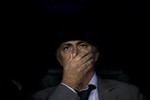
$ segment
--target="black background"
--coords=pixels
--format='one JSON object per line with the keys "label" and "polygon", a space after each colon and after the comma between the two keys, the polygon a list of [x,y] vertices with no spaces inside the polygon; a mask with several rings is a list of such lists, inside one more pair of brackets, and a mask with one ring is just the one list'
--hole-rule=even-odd
{"label": "black background", "polygon": [[133,81],[132,83],[140,87],[143,92],[147,94],[149,89],[148,82],[149,70],[148,72],[149,62],[149,22],[149,1],[143,0],[117,1],[99,1],[101,2],[93,1],[83,1],[79,7],[77,5],[79,1],[72,1],[76,6],[66,7],[67,4],[65,0],[64,6],[55,6],[53,7],[49,6],[62,2],[61,0],[56,2],[56,1],[39,0],[37,1],[32,0],[30,1],[10,1],[5,2],[1,14],[1,29],[1,45],[2,49],[1,54],[2,55],[1,76],[4,82],[11,79],[16,79],[21,81],[26,88],[26,96],[29,92],[34,90],[34,86],[46,73],[48,68],[58,66],[54,53],[54,46],[57,39],[54,35],[56,35],[56,31],[61,27],[66,25],[79,24],[89,24],[96,27],[98,31],[104,33],[104,41],[103,54],[102,60],[104,64],[108,64],[107,68],[112,68],[121,67],[132,77]]}

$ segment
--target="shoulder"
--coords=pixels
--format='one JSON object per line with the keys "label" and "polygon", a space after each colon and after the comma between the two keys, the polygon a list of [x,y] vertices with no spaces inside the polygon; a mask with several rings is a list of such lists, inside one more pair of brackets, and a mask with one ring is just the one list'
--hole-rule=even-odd
{"label": "shoulder", "polygon": [[122,100],[126,99],[127,100],[131,98],[134,100],[145,100],[144,97],[145,99],[145,95],[140,91],[139,87],[136,86],[132,84],[124,82],[113,80],[104,80],[104,84],[105,83],[109,85],[109,88],[107,88],[108,91],[112,93],[117,95],[119,99],[120,97]]}
{"label": "shoulder", "polygon": [[120,81],[107,79],[103,81],[106,83],[107,83],[117,89],[128,90],[140,91],[138,90],[140,89],[136,86],[130,83]]}
{"label": "shoulder", "polygon": [[107,91],[112,92],[119,95],[126,96],[140,96],[142,94],[138,87],[132,84],[128,83],[115,80],[111,80],[108,79],[104,80],[103,81],[103,85],[104,83],[107,88],[106,90],[109,90]]}
{"label": "shoulder", "polygon": [[139,92],[139,88],[138,87],[134,85],[129,83],[116,80],[108,79],[102,79],[98,78],[98,82],[100,83],[98,83],[100,87],[103,87],[107,90],[113,90],[117,92],[135,92],[133,93],[138,92]]}

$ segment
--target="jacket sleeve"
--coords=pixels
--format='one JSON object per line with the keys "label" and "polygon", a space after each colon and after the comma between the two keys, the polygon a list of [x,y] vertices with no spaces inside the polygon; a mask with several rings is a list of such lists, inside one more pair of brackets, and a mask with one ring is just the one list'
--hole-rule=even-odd
{"label": "jacket sleeve", "polygon": [[48,100],[64,100],[62,99],[69,100],[79,100],[79,98],[77,94],[76,94],[71,90],[67,87],[61,84],[55,89],[55,90],[48,98]]}
{"label": "jacket sleeve", "polygon": [[64,85],[60,84],[54,89],[50,88],[37,93],[36,94],[32,96],[32,100],[79,100],[79,96],[76,94],[71,90],[67,87]]}

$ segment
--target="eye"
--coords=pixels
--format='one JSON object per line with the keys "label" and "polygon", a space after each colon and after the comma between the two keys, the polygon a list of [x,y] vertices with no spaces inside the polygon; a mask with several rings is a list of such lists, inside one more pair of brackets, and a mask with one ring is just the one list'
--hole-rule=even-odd
{"label": "eye", "polygon": [[68,46],[62,48],[64,49],[62,50],[67,51],[71,49],[69,46]]}
{"label": "eye", "polygon": [[81,43],[80,46],[80,48],[86,48],[88,45],[84,43]]}

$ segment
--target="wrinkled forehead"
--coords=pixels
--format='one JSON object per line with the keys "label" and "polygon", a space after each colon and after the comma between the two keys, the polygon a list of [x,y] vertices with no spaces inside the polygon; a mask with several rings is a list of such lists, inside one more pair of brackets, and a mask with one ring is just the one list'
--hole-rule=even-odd
{"label": "wrinkled forehead", "polygon": [[91,44],[87,42],[82,40],[72,40],[70,41],[66,41],[60,44],[62,45],[59,46],[71,44],[77,44],[75,45],[83,43],[89,44]]}

